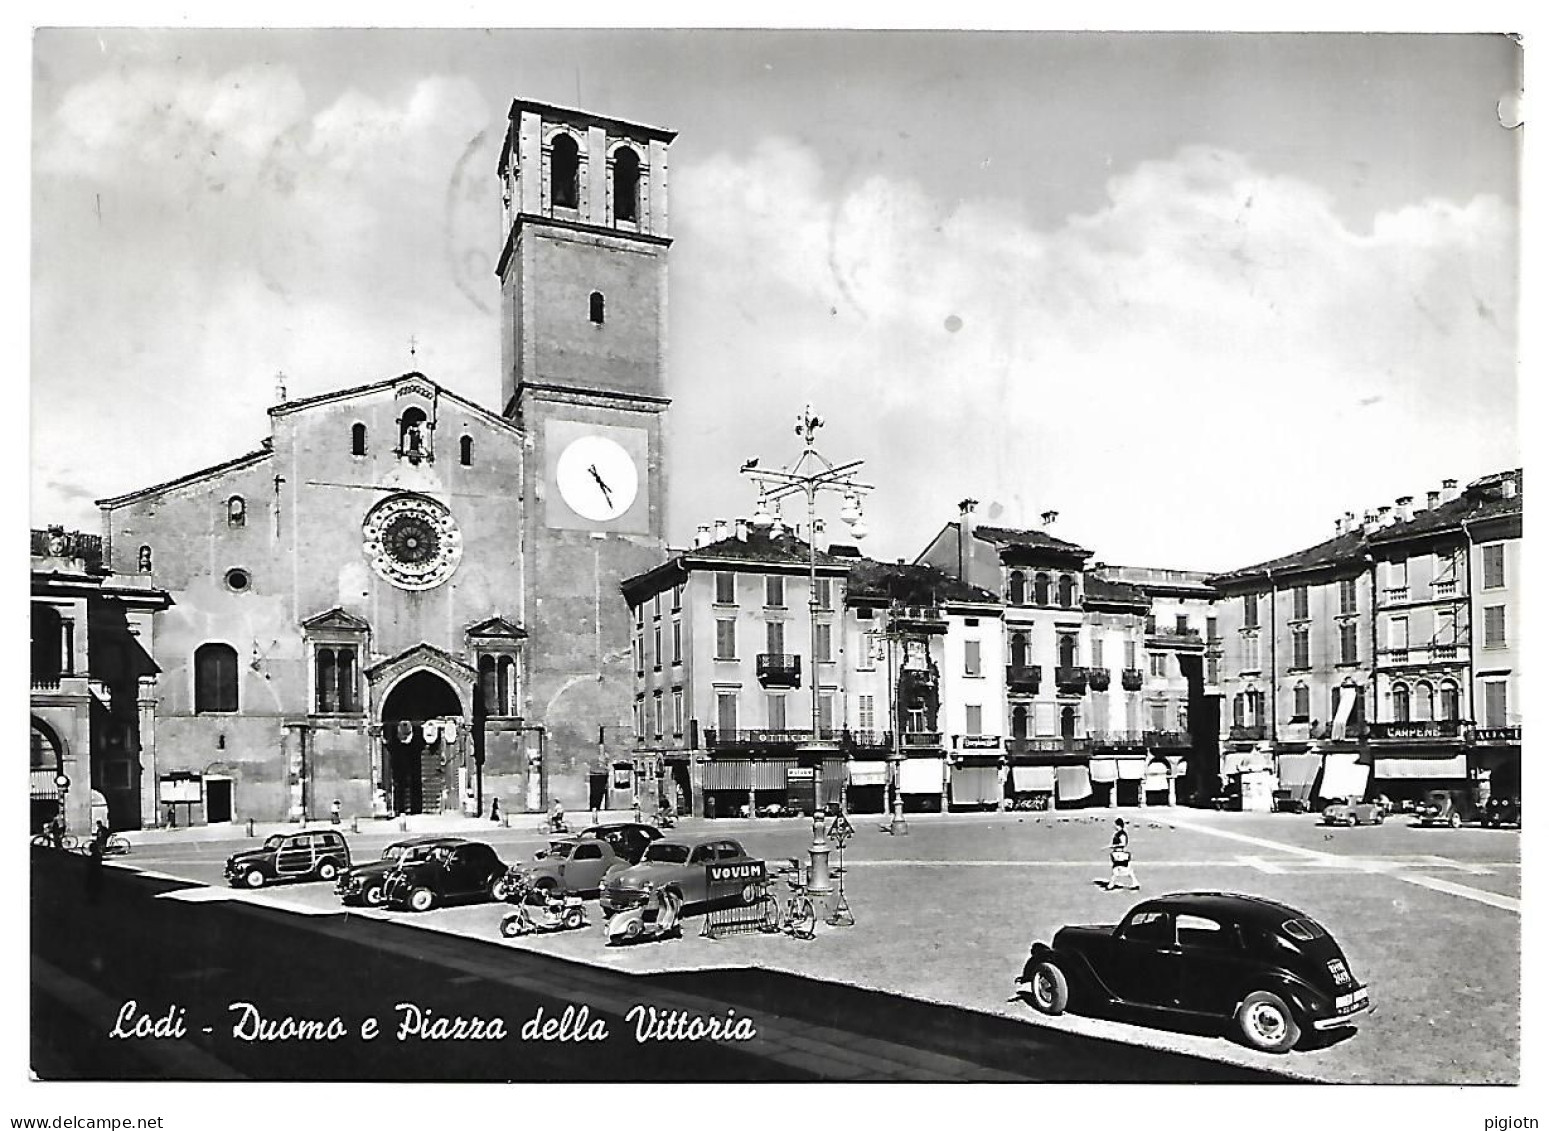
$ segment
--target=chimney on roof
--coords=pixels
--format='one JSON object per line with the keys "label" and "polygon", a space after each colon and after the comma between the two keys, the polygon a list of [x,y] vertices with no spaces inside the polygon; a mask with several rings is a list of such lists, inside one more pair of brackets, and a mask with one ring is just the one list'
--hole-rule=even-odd
{"label": "chimney on roof", "polygon": [[1413,496],[1406,496],[1396,498],[1397,521],[1402,522],[1409,522],[1413,516],[1412,503],[1413,505]]}
{"label": "chimney on roof", "polygon": [[287,400],[287,389],[285,375],[281,372],[276,373],[275,396],[276,403],[285,403]]}
{"label": "chimney on roof", "polygon": [[1345,520],[1343,516],[1336,516],[1335,523],[1335,531],[1336,537],[1341,536],[1346,532],[1345,524]]}
{"label": "chimney on roof", "polygon": [[1452,501],[1458,497],[1458,481],[1454,478],[1443,479],[1441,486],[1441,500],[1444,504]]}
{"label": "chimney on roof", "polygon": [[718,542],[727,539],[730,535],[730,531],[726,519],[716,519],[714,525],[714,540]]}
{"label": "chimney on roof", "polygon": [[1516,479],[1514,475],[1508,475],[1501,481],[1502,497],[1506,499],[1510,499],[1516,497],[1517,491]]}
{"label": "chimney on roof", "polygon": [[1379,527],[1386,527],[1392,525],[1393,521],[1393,508],[1385,505],[1377,508],[1377,518]]}
{"label": "chimney on roof", "polygon": [[735,536],[737,540],[744,542],[748,540],[748,519],[740,517],[735,520]]}
{"label": "chimney on roof", "polygon": [[1058,510],[1047,510],[1041,514],[1042,525],[1046,528],[1053,526],[1058,517]]}
{"label": "chimney on roof", "polygon": [[711,540],[710,526],[707,524],[699,524],[696,533],[693,543],[695,549],[709,544]]}
{"label": "chimney on roof", "polygon": [[1426,493],[1426,510],[1434,510],[1439,506],[1440,490],[1431,490]]}
{"label": "chimney on roof", "polygon": [[975,510],[978,501],[970,497],[960,501],[957,534],[957,563],[956,576],[960,579],[966,578],[968,567],[971,562],[973,539],[976,526]]}
{"label": "chimney on roof", "polygon": [[1362,532],[1368,535],[1374,533],[1378,527],[1378,518],[1375,512],[1368,510],[1363,513]]}

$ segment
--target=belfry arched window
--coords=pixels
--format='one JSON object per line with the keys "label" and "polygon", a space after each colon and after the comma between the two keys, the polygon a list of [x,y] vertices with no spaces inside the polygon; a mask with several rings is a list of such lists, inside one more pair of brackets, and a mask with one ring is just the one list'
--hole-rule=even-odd
{"label": "belfry arched window", "polygon": [[637,222],[639,214],[639,198],[640,164],[638,156],[632,148],[624,147],[618,150],[614,159],[613,181],[614,215],[616,220],[632,222]]}
{"label": "belfry arched window", "polygon": [[576,141],[569,134],[561,133],[554,140],[551,151],[551,206],[574,209],[579,206],[579,151]]}
{"label": "belfry arched window", "polygon": [[245,525],[245,501],[241,495],[234,495],[228,499],[226,510],[228,527],[241,527]]}
{"label": "belfry arched window", "polygon": [[399,421],[400,431],[399,454],[417,462],[429,454],[429,444],[427,418],[425,412],[418,408],[408,408]]}

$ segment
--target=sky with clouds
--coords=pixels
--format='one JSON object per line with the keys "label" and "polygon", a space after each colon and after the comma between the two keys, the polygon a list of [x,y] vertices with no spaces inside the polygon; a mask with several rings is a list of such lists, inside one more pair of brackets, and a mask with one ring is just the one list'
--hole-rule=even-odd
{"label": "sky with clouds", "polygon": [[752,511],[742,461],[787,462],[799,453],[789,424],[808,399],[828,420],[818,445],[830,458],[866,460],[870,554],[913,557],[971,495],[985,520],[1030,525],[1054,508],[1059,532],[1109,562],[1212,570],[1241,566],[1330,537],[1335,516],[1521,463],[1517,383],[1520,131],[1502,128],[1497,106],[1520,82],[1520,48],[1501,36],[621,31],[38,31],[33,42],[31,521],[97,529],[94,501],[256,449],[281,370],[293,398],[418,370],[457,393],[499,409],[497,160],[511,98],[547,101],[679,130],[673,148],[668,390],[671,396],[669,538],[684,543],[698,523]]}

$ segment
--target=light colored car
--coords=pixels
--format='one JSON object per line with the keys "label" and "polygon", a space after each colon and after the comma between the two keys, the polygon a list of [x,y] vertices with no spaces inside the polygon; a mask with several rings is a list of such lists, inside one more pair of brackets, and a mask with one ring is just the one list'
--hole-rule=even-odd
{"label": "light colored car", "polygon": [[1375,802],[1354,802],[1347,799],[1343,799],[1331,803],[1323,810],[1322,823],[1326,825],[1342,825],[1352,827],[1362,824],[1381,825],[1385,818],[1385,807]]}
{"label": "light colored car", "polygon": [[[639,864],[610,873],[603,885],[600,900],[603,912],[609,915],[633,906],[644,899],[646,885],[676,891],[686,906],[705,905],[708,901],[708,868],[713,864],[761,863],[748,855],[738,841],[721,836],[703,835],[690,838],[666,838],[649,845]],[[738,901],[751,902],[752,898],[744,891]]]}
{"label": "light colored car", "polygon": [[549,847],[531,864],[516,866],[525,873],[531,887],[540,891],[547,890],[557,893],[596,894],[601,890],[609,873],[630,868],[630,862],[618,853],[609,841],[589,836],[576,836],[552,840]]}

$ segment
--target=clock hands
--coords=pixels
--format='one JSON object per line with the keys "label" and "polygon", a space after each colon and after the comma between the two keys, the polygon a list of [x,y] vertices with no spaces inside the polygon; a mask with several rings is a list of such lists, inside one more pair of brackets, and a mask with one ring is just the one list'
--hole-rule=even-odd
{"label": "clock hands", "polygon": [[611,490],[598,471],[594,463],[588,466],[589,472],[598,485],[604,496],[605,500],[611,509],[613,503]]}

